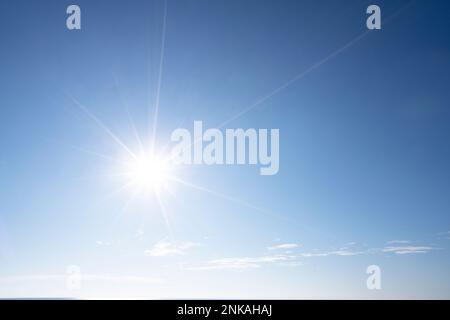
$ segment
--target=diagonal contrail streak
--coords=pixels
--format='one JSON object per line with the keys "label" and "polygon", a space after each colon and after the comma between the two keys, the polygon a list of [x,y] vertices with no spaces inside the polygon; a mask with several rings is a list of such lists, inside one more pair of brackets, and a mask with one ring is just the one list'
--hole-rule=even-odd
{"label": "diagonal contrail streak", "polygon": [[349,42],[345,45],[324,58],[314,64],[293,78],[261,98],[251,105],[245,108],[235,115],[221,124],[219,128],[223,127],[237,119],[241,117],[256,107],[290,86],[307,75],[311,72],[318,68],[332,59],[356,43],[367,35],[371,31],[367,29],[367,31],[361,34]]}
{"label": "diagonal contrail streak", "polygon": [[[358,42],[370,33],[373,30],[366,30],[343,46],[317,62],[293,78],[256,101],[256,102],[240,111],[232,117],[221,124],[218,128],[222,128],[231,122],[241,117],[256,107],[290,86],[310,73],[321,66],[337,56]],[[390,22],[400,14],[404,10],[410,6],[415,0],[411,0],[410,2],[400,8],[395,12],[384,20],[384,25]]]}
{"label": "diagonal contrail streak", "polygon": [[184,185],[191,188],[205,192],[226,200],[239,204],[268,215],[275,215],[270,212],[254,205],[236,198],[230,196],[216,191],[211,190],[207,188],[203,187],[197,185],[183,180],[179,178],[174,177],[170,177],[170,179],[174,181]]}
{"label": "diagonal contrail streak", "polygon": [[[272,91],[268,94],[259,99],[251,105],[245,108],[226,121],[216,127],[218,128],[222,128],[249,112],[256,107],[274,96],[307,75],[308,74],[318,68],[332,59],[356,43],[363,38],[368,34],[370,30],[368,30],[361,34],[349,42],[345,45],[324,58],[314,64],[287,82]],[[190,147],[201,140],[200,138],[189,144],[189,148]]]}
{"label": "diagonal contrail streak", "polygon": [[170,219],[167,211],[162,199],[161,198],[160,192],[156,189],[154,190],[157,201],[163,216],[169,235],[170,239],[172,243],[175,243],[175,239],[173,231],[170,223]]}

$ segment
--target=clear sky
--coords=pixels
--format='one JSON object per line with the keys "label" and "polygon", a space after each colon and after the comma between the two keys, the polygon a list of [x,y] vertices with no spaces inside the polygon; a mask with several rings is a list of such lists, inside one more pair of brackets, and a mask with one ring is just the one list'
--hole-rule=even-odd
{"label": "clear sky", "polygon": [[[0,297],[168,298],[450,298],[450,108],[450,5],[449,1],[358,0],[335,1],[179,0],[158,1],[74,0],[81,8],[82,30],[66,29],[66,9],[73,1],[50,0],[44,1],[8,0],[0,4]],[[154,136],[157,153],[171,149],[170,133],[177,128],[192,129],[194,120],[201,120],[206,128],[214,128],[231,119],[224,128],[280,128],[280,171],[274,176],[260,176],[258,166],[183,166],[169,169],[177,181],[168,179],[158,192],[136,191],[121,174],[123,161],[150,145]],[[366,30],[366,8],[372,3],[382,7],[382,30]],[[382,290],[368,290],[366,269],[370,265],[380,266]],[[81,270],[81,289],[67,287],[69,265]]]}

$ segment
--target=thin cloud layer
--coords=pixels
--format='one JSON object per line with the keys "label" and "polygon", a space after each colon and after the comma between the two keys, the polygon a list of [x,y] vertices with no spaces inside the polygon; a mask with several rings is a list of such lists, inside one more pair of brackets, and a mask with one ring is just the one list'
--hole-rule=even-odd
{"label": "thin cloud layer", "polygon": [[154,245],[152,248],[145,251],[145,255],[153,257],[161,257],[178,255],[182,255],[186,254],[188,250],[199,245],[193,242],[173,243],[169,242],[165,240],[162,240]]}
{"label": "thin cloud layer", "polygon": [[408,240],[392,240],[387,242],[389,244],[408,244],[412,242]]}
{"label": "thin cloud layer", "polygon": [[205,266],[192,267],[188,269],[195,270],[219,270],[217,269],[239,270],[259,268],[265,265],[275,264],[282,263],[286,263],[294,261],[297,257],[296,256],[282,255],[270,255],[272,256],[250,257],[240,257],[228,258],[216,259],[208,261]]}
{"label": "thin cloud layer", "polygon": [[310,252],[308,253],[302,253],[301,256],[304,257],[317,257],[336,256],[352,256],[364,254],[364,252],[358,251],[352,251],[347,248],[340,248],[339,250],[323,252],[317,251]]}
{"label": "thin cloud layer", "polygon": [[268,247],[268,250],[287,250],[294,249],[299,247],[299,245],[294,243],[285,243],[287,244],[282,244]]}
{"label": "thin cloud layer", "polygon": [[427,253],[432,250],[434,250],[434,248],[429,246],[390,246],[382,249],[383,252],[399,254],[399,255],[412,254],[423,253]]}

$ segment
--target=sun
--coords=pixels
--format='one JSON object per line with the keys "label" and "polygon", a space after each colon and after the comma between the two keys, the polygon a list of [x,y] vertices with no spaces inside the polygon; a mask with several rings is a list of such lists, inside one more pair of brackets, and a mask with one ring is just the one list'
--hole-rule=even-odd
{"label": "sun", "polygon": [[166,187],[170,179],[171,171],[171,167],[168,161],[164,158],[149,154],[143,154],[135,157],[126,163],[125,174],[128,183],[138,191],[159,191],[161,188]]}

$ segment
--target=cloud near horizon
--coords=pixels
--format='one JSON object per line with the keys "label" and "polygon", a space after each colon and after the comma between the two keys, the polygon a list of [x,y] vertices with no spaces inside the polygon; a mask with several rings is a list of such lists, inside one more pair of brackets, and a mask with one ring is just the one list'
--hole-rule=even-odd
{"label": "cloud near horizon", "polygon": [[239,270],[259,268],[264,265],[277,264],[285,264],[296,260],[297,256],[283,255],[269,255],[271,256],[251,257],[239,257],[216,259],[208,261],[205,265],[201,266],[193,267],[187,269],[194,270],[216,270],[220,269]]}
{"label": "cloud near horizon", "polygon": [[423,253],[427,253],[435,249],[435,248],[428,246],[390,246],[382,249],[383,252],[399,254],[398,255],[412,254]]}
{"label": "cloud near horizon", "polygon": [[271,246],[266,249],[270,250],[285,250],[294,249],[299,247],[299,245],[294,243],[287,243],[285,244],[281,244],[273,246]]}
{"label": "cloud near horizon", "polygon": [[305,253],[299,254],[303,257],[317,257],[336,256],[352,256],[364,254],[364,252],[358,251],[352,251],[347,248],[344,247],[334,251],[328,251],[324,252],[316,251]]}
{"label": "cloud near horizon", "polygon": [[387,242],[389,244],[408,244],[412,242],[408,240],[392,240]]}
{"label": "cloud near horizon", "polygon": [[155,244],[151,249],[145,250],[145,256],[158,257],[173,256],[178,255],[182,255],[186,254],[188,250],[199,245],[199,244],[191,242],[173,243],[163,240]]}

